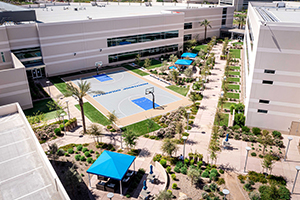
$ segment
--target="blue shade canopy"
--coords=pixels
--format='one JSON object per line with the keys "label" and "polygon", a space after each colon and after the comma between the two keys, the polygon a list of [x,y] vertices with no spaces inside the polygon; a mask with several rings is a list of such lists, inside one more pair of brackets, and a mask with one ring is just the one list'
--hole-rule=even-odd
{"label": "blue shade canopy", "polygon": [[87,173],[98,175],[111,178],[118,180],[122,180],[122,179],[129,168],[135,159],[137,157],[124,154],[117,153],[109,151],[103,151],[103,152],[99,157],[87,171]]}
{"label": "blue shade canopy", "polygon": [[179,59],[174,63],[177,65],[189,65],[194,61],[191,60]]}
{"label": "blue shade canopy", "polygon": [[184,53],[180,56],[183,57],[187,57],[194,58],[198,55],[194,53],[185,52],[187,53]]}

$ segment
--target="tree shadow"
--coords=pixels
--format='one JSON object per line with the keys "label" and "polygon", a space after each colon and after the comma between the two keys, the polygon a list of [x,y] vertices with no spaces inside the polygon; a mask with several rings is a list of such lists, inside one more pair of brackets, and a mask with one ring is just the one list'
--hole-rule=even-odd
{"label": "tree shadow", "polygon": [[201,178],[196,182],[195,187],[197,189],[201,189],[202,191],[204,184],[205,186],[205,184]]}
{"label": "tree shadow", "polygon": [[186,144],[193,145],[194,145],[199,143],[193,140],[189,140],[189,138],[186,142]]}
{"label": "tree shadow", "polygon": [[231,166],[230,165],[228,162],[227,164],[223,164],[219,165],[219,168],[224,170],[232,172],[237,171],[237,169]]}
{"label": "tree shadow", "polygon": [[151,156],[151,152],[146,148],[145,148],[141,149],[141,150],[139,154],[139,157],[150,157]]}

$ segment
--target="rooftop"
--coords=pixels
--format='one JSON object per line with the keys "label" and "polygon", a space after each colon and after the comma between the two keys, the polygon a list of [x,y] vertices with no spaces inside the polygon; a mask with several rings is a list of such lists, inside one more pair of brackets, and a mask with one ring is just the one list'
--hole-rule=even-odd
{"label": "rooftop", "polygon": [[[187,9],[187,4],[176,3],[176,7],[174,3],[164,3],[164,7],[162,4],[152,4],[152,6],[146,6],[145,4],[135,3],[120,3],[120,5],[117,3],[109,2],[109,6],[104,3],[98,3],[98,5],[105,5],[105,7],[101,7],[93,6],[89,3],[81,3],[80,5],[77,3],[73,3],[69,6],[53,6],[45,8],[33,8],[36,10],[37,20],[44,23],[57,22],[73,21],[82,20],[87,20],[88,18],[95,19],[113,18],[120,17],[140,16],[151,15],[166,13],[172,13],[172,11]],[[214,5],[189,4],[189,9],[202,8],[208,7]]]}
{"label": "rooftop", "polygon": [[24,7],[14,5],[0,1],[0,12],[11,11],[24,11],[29,9],[23,8]]}
{"label": "rooftop", "polygon": [[[0,107],[0,148],[1,152],[0,157],[0,171],[2,172],[0,175],[0,199],[6,200],[15,199],[30,199],[34,200],[49,199],[54,199],[58,200],[65,199],[69,199],[61,183],[45,155],[25,117],[18,103]],[[62,197],[58,191],[62,191],[66,196]],[[57,185],[53,184],[56,182]]]}

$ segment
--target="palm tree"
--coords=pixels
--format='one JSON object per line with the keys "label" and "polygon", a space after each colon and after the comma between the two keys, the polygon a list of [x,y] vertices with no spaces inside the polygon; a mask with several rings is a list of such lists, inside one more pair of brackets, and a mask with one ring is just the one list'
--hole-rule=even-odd
{"label": "palm tree", "polygon": [[242,28],[244,23],[245,23],[245,16],[243,15],[239,15],[237,21],[239,25],[238,28],[241,29]]}
{"label": "palm tree", "polygon": [[128,129],[125,129],[127,130],[123,133],[124,141],[126,145],[126,146],[130,148],[130,150],[136,145],[136,141],[138,138],[138,137],[132,130]]}
{"label": "palm tree", "polygon": [[109,112],[107,116],[109,121],[110,121],[111,125],[115,125],[115,123],[116,123],[118,118],[116,116],[115,111],[112,111],[112,113]]}
{"label": "palm tree", "polygon": [[88,130],[87,131],[88,134],[92,136],[94,136],[95,143],[99,143],[99,136],[101,140],[102,143],[102,129],[99,125],[95,124],[91,124]]}
{"label": "palm tree", "polygon": [[175,129],[178,134],[179,134],[179,138],[181,139],[181,136],[184,131],[184,126],[182,122],[183,121],[178,121],[176,124],[176,125]]}
{"label": "palm tree", "polygon": [[66,84],[67,88],[67,89],[70,93],[73,97],[73,95],[77,97],[81,111],[82,120],[83,124],[83,132],[86,133],[86,129],[85,118],[83,106],[84,102],[83,101],[83,97],[87,95],[87,93],[91,92],[91,84],[89,82],[80,80],[81,81],[77,83],[78,87],[78,88],[73,86],[72,84],[68,83]]}
{"label": "palm tree", "polygon": [[207,28],[208,27],[212,28],[210,24],[210,23],[211,22],[206,19],[204,19],[201,23],[200,21],[200,26],[204,26],[205,30],[205,36],[204,34],[205,40],[206,42]]}

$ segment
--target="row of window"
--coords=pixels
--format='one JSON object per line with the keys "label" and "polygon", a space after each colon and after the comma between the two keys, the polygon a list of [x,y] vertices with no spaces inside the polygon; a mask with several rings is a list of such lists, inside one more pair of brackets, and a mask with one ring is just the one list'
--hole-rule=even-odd
{"label": "row of window", "polygon": [[175,45],[164,46],[147,49],[135,51],[128,52],[122,53],[117,54],[109,55],[109,63],[133,59],[139,54],[142,58],[143,57],[154,55],[171,52],[178,51],[178,44],[177,44]]}
{"label": "row of window", "polygon": [[125,45],[129,44],[146,42],[151,41],[166,39],[179,37],[179,32],[178,30],[174,30],[174,31],[161,32],[155,33],[150,33],[138,35],[133,35],[124,37],[108,38],[107,41],[107,46],[110,47],[114,46]]}
{"label": "row of window", "polygon": [[188,35],[184,35],[184,41],[187,41],[192,39],[192,34],[186,34]]}
{"label": "row of window", "polygon": [[184,23],[184,29],[192,29],[192,22],[188,23]]}
{"label": "row of window", "polygon": [[220,25],[225,26],[226,24],[227,10],[227,8],[223,8],[222,15],[222,24]]}
{"label": "row of window", "polygon": [[[270,100],[259,99],[259,103],[264,104],[269,104],[270,102]],[[275,74],[275,70],[272,70],[266,69],[265,68],[264,73],[271,74]],[[257,110],[258,113],[262,113],[267,114],[268,112],[268,110],[260,109]],[[267,80],[263,80],[262,83],[265,84],[273,84],[273,81]]]}

